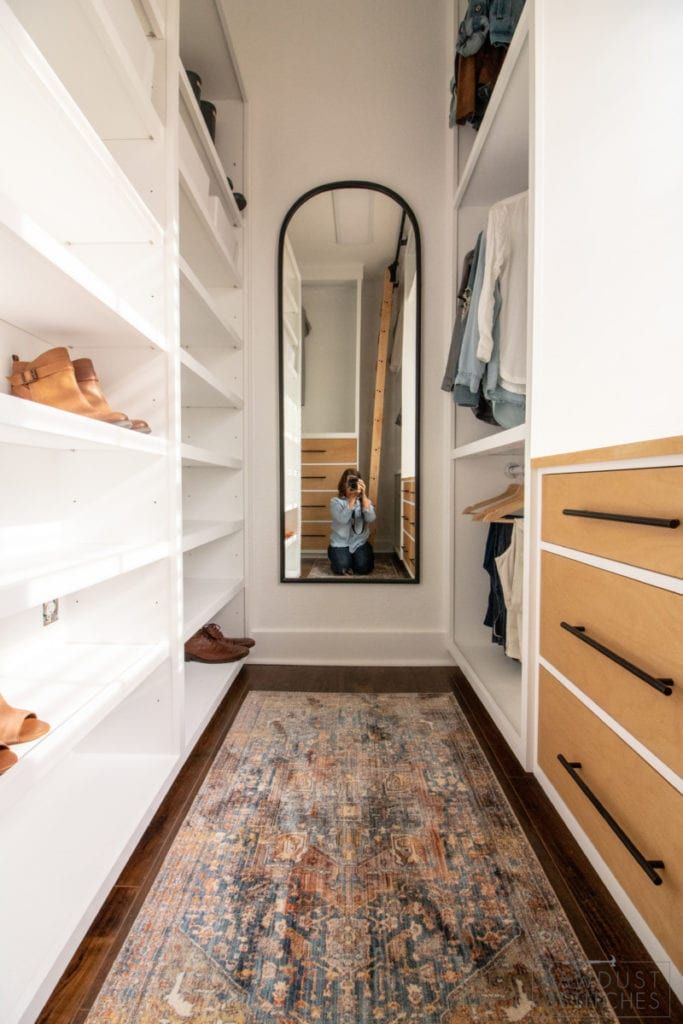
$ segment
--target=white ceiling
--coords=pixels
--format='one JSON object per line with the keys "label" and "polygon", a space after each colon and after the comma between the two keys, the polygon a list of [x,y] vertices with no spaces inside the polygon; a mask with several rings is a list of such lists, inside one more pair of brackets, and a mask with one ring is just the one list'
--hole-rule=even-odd
{"label": "white ceiling", "polygon": [[372,242],[364,245],[337,244],[336,239],[332,197],[333,191],[323,192],[309,200],[294,214],[287,231],[287,236],[292,246],[298,264],[319,267],[343,264],[363,264],[365,276],[380,275],[393,260],[396,252],[402,209],[395,201],[383,193],[371,190],[371,212]]}

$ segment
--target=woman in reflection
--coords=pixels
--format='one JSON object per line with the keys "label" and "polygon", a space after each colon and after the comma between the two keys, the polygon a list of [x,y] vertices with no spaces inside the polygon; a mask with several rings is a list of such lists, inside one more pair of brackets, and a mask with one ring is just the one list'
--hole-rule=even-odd
{"label": "woman in reflection", "polygon": [[338,483],[338,495],[330,500],[332,524],[330,543],[328,547],[328,555],[333,573],[337,575],[367,575],[373,572],[374,565],[374,552],[369,540],[368,524],[376,520],[376,513],[372,503],[367,496],[365,483],[360,477],[358,470],[349,468],[344,471]]}

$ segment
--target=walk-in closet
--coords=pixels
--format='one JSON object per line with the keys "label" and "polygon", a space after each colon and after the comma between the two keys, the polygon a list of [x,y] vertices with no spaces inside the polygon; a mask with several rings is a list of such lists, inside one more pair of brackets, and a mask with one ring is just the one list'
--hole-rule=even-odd
{"label": "walk-in closet", "polygon": [[0,730],[0,1024],[458,1024],[683,1022],[683,433],[679,296],[683,163],[681,132],[683,6],[676,0],[344,0],[0,0]]}

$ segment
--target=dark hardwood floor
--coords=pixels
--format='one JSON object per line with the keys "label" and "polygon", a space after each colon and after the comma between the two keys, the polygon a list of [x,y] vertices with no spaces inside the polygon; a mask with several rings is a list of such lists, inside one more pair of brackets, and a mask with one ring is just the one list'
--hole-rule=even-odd
{"label": "dark hardwood floor", "polygon": [[520,766],[461,672],[455,668],[335,667],[264,666],[246,665],[196,746],[123,871],[40,1016],[38,1024],[82,1024],[156,876],[158,869],[243,701],[249,690],[301,690],[329,692],[454,692],[536,854],[548,876],[587,956],[593,961],[620,1021],[668,1021],[683,1024],[683,1011],[660,973],[535,779]]}

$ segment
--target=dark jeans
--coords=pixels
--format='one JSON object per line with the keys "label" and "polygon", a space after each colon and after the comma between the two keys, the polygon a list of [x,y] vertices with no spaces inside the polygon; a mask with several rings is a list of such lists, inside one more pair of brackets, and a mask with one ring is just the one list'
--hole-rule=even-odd
{"label": "dark jeans", "polygon": [[343,575],[346,570],[352,569],[354,575],[367,575],[373,572],[374,566],[374,552],[371,543],[367,542],[351,554],[349,547],[335,547],[329,546],[327,551],[333,573],[337,575]]}

